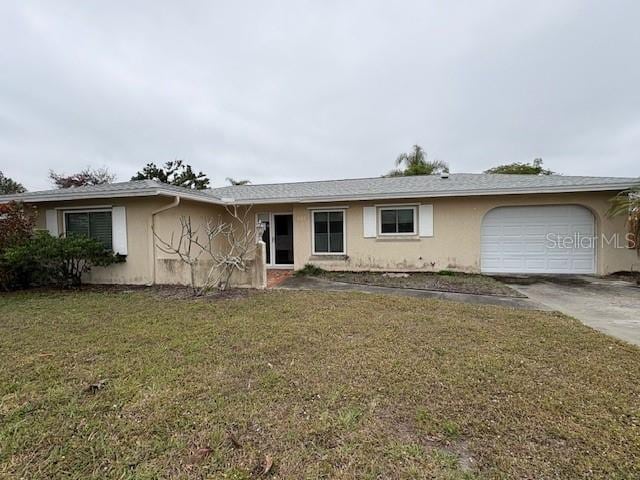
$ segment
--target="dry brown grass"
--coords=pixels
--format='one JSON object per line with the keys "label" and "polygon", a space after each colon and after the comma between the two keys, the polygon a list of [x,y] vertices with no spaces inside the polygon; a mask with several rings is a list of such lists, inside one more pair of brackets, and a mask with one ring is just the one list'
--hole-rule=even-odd
{"label": "dry brown grass", "polygon": [[[562,315],[400,297],[310,292],[271,292],[211,302],[161,298],[151,293],[137,292],[23,293],[0,295],[0,477],[47,478],[333,478],[605,478],[637,478],[640,474],[640,350],[593,331]],[[85,389],[102,378],[107,382],[92,393]],[[264,475],[266,455],[274,464]]]}

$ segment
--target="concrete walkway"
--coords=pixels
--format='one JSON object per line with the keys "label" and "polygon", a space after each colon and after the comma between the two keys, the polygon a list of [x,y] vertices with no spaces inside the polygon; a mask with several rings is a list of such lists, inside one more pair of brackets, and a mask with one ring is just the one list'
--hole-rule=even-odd
{"label": "concrete walkway", "polygon": [[640,288],[629,282],[588,277],[577,277],[575,282],[562,281],[551,279],[539,281],[531,284],[511,284],[509,285],[524,294],[531,299],[579,320],[583,323],[602,332],[636,345],[640,345]]}
{"label": "concrete walkway", "polygon": [[274,288],[293,290],[312,290],[350,292],[359,292],[375,294],[387,294],[423,298],[433,298],[475,304],[495,305],[520,309],[539,310],[549,310],[550,308],[535,301],[525,298],[443,292],[412,289],[387,287],[337,282],[315,277],[299,276],[291,276]]}

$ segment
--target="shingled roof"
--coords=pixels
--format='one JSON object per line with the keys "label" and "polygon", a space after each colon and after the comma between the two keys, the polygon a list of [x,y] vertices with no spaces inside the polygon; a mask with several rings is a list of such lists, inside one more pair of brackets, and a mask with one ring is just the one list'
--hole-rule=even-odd
{"label": "shingled roof", "polygon": [[220,198],[232,198],[238,203],[297,202],[420,197],[489,195],[501,194],[546,193],[589,191],[620,191],[640,183],[640,178],[567,176],[553,175],[547,176],[495,174],[462,174],[451,174],[445,178],[438,175],[395,177],[380,177],[355,179],[252,185],[229,186],[210,190],[213,195]]}
{"label": "shingled roof", "polygon": [[115,198],[149,196],[172,196],[179,195],[185,198],[213,203],[222,204],[223,202],[208,190],[194,190],[150,180],[133,181],[112,183],[90,186],[86,186],[30,192],[19,194],[0,196],[0,203],[11,201],[40,202],[59,201],[96,198]]}
{"label": "shingled roof", "polygon": [[603,191],[620,191],[640,184],[640,178],[567,176],[553,175],[548,176],[493,174],[452,174],[445,178],[437,175],[398,177],[382,177],[304,182],[231,186],[205,190],[194,190],[165,184],[151,180],[133,181],[100,185],[32,192],[14,195],[0,196],[0,203],[15,200],[30,202],[61,201],[85,198],[114,198],[138,196],[180,196],[187,199],[217,204],[281,203],[404,198],[549,193]]}

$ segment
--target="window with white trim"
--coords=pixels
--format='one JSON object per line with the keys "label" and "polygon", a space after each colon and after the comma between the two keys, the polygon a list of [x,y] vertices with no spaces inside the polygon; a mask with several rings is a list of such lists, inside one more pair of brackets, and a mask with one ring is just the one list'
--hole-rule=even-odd
{"label": "window with white trim", "polygon": [[70,211],[64,212],[65,218],[65,231],[66,235],[82,235],[99,241],[107,249],[113,249],[112,214],[111,210],[98,210],[94,211]]}
{"label": "window with white trim", "polygon": [[417,235],[416,222],[416,206],[410,207],[383,207],[379,208],[379,235]]}
{"label": "window with white trim", "polygon": [[345,254],[345,210],[318,210],[312,212],[312,224],[313,254]]}

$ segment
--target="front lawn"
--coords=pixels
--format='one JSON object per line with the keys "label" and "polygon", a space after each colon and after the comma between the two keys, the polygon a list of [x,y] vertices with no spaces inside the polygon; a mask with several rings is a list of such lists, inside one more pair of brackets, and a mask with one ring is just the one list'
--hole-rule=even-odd
{"label": "front lawn", "polygon": [[640,474],[640,350],[590,330],[572,319],[556,314],[392,296],[274,291],[212,301],[165,298],[151,291],[89,292],[32,292],[0,295],[0,478],[278,478],[283,479],[314,478],[638,478]]}
{"label": "front lawn", "polygon": [[388,273],[380,272],[355,272],[321,271],[317,275],[328,280],[351,283],[382,286],[386,287],[405,288],[462,293],[522,297],[520,293],[494,278],[478,274],[470,274],[448,271],[436,272]]}

